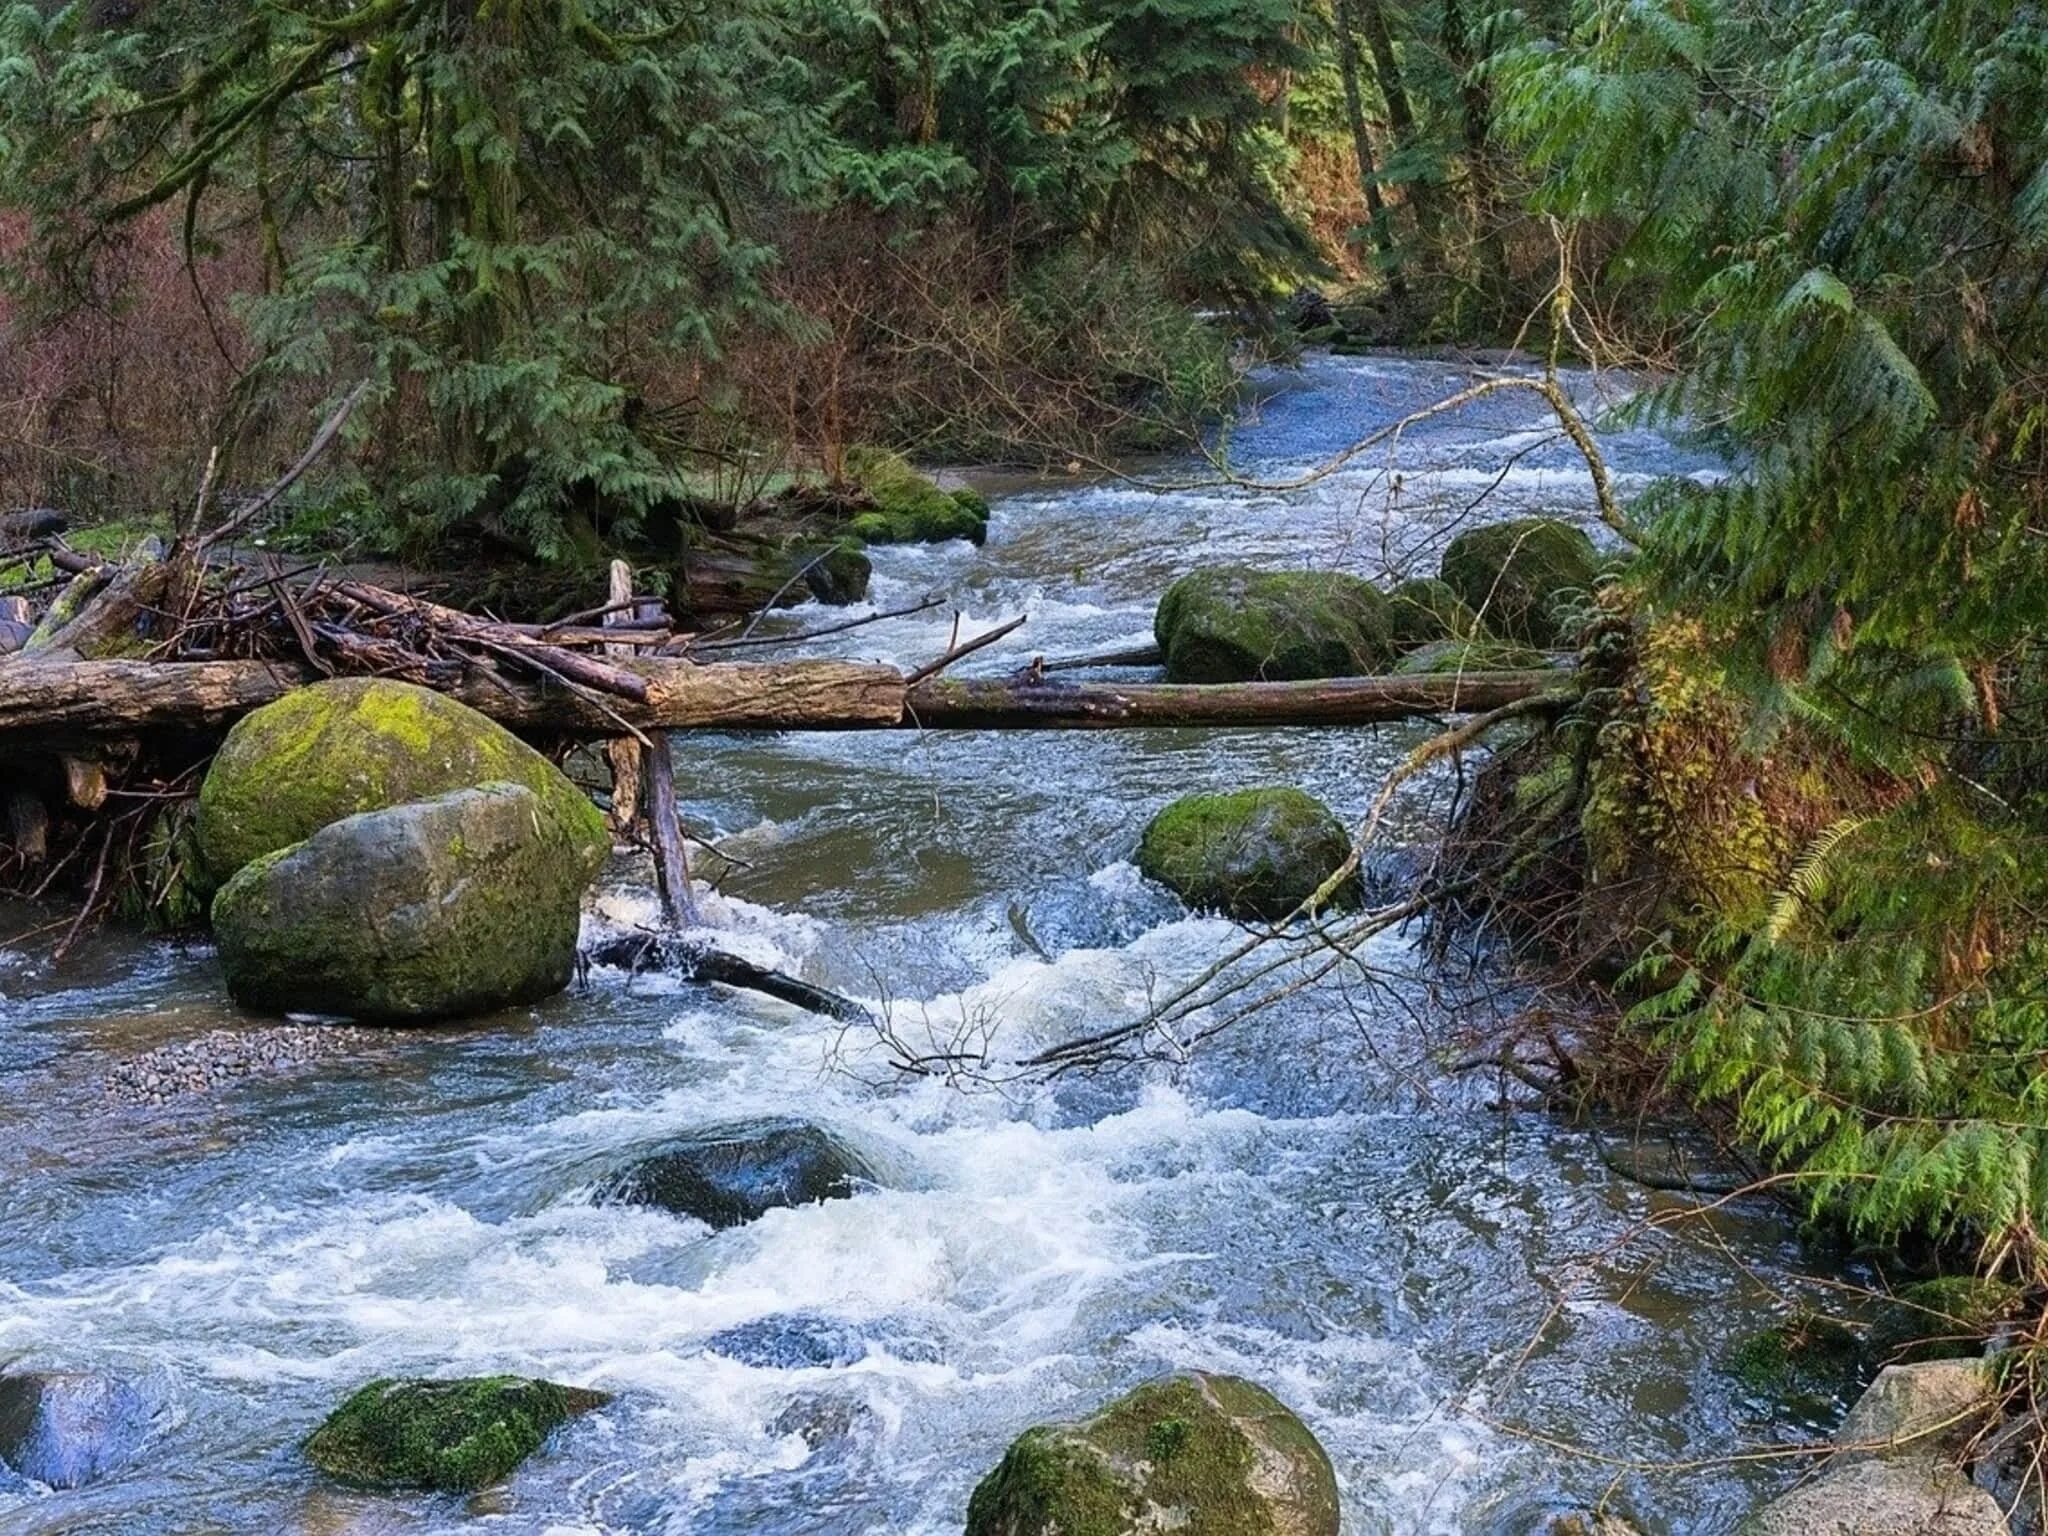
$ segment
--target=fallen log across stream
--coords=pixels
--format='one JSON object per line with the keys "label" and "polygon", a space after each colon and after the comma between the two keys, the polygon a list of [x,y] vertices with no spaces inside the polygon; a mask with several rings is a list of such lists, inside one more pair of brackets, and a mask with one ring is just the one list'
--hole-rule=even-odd
{"label": "fallen log across stream", "polygon": [[[544,679],[514,679],[480,668],[459,668],[433,686],[516,730],[616,739],[624,725],[641,730],[829,730],[922,729],[1037,730],[1222,726],[1342,726],[1485,711],[1559,687],[1569,674],[1547,669],[1455,675],[1354,677],[1307,682],[1200,684],[1050,682],[1035,676],[913,681],[892,666],[834,660],[700,664],[681,659],[619,657],[607,662],[645,682],[644,697],[604,696]],[[308,665],[282,660],[169,662],[23,657],[0,660],[0,747],[45,749],[159,731],[217,734],[242,715],[322,676]]]}

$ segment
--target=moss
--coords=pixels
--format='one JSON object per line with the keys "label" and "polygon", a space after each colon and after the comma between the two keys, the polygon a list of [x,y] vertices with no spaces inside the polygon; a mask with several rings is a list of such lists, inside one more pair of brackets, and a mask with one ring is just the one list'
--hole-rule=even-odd
{"label": "moss", "polygon": [[1402,657],[1392,668],[1396,675],[1442,675],[1484,671],[1523,670],[1550,666],[1553,660],[1548,653],[1506,642],[1478,639],[1446,639],[1424,645]]}
{"label": "moss", "polygon": [[1191,573],[1171,585],[1155,613],[1155,635],[1166,656],[1166,673],[1171,682],[1210,683],[1257,680],[1297,680],[1371,674],[1383,669],[1395,653],[1388,599],[1364,579],[1333,572],[1265,572],[1243,567],[1223,567]]}
{"label": "moss", "polygon": [[1812,1314],[1804,1314],[1741,1339],[1727,1356],[1727,1369],[1749,1392],[1771,1401],[1776,1407],[1804,1419],[1827,1420],[1856,1388],[1863,1359],[1861,1340],[1842,1323]]}
{"label": "moss", "polygon": [[1339,1526],[1335,1481],[1326,1453],[1298,1418],[1262,1388],[1237,1378],[1186,1372],[1140,1386],[1083,1424],[1035,1428],[1022,1435],[970,1502],[966,1536],[1125,1536],[1145,1530],[1172,1530],[1183,1536],[1334,1536]]}
{"label": "moss", "polygon": [[1482,627],[1474,611],[1441,579],[1417,578],[1398,584],[1387,596],[1394,646],[1403,651],[1445,640],[1475,640],[1482,636]]}
{"label": "moss", "polygon": [[438,1381],[379,1379],[356,1391],[304,1444],[305,1455],[325,1474],[357,1486],[472,1492],[501,1481],[543,1444],[550,1433],[569,1418],[605,1405],[610,1395],[511,1375]]}
{"label": "moss", "polygon": [[493,721],[442,694],[385,679],[333,680],[296,691],[242,719],[230,732],[200,789],[197,835],[207,868],[216,881],[224,880],[254,857],[297,843],[342,818],[497,780],[532,789],[542,802],[544,820],[589,879],[610,849],[601,811],[550,762]]}
{"label": "moss", "polygon": [[1904,1287],[1872,1326],[1870,1351],[1879,1364],[1913,1363],[1931,1360],[1974,1357],[1983,1353],[1986,1338],[2014,1311],[2022,1292],[2006,1281],[1959,1274],[1936,1278]]}
{"label": "moss", "polygon": [[1444,552],[1440,573],[1445,584],[1495,634],[1530,645],[1551,646],[1565,641],[1555,608],[1561,595],[1589,590],[1598,578],[1601,561],[1585,531],[1554,519],[1523,518],[1473,529],[1455,538]]}
{"label": "moss", "polygon": [[848,473],[874,504],[873,510],[858,514],[847,523],[847,533],[864,544],[942,542],[957,538],[980,544],[986,541],[989,517],[988,503],[972,490],[948,491],[918,472],[898,455],[875,449],[857,449],[848,455]]}
{"label": "moss", "polygon": [[977,1486],[970,1498],[965,1536],[1099,1536],[1122,1536],[1130,1530],[1128,1492],[1103,1454],[1056,1428],[1035,1428],[1018,1437],[995,1470]]}
{"label": "moss", "polygon": [[[1183,797],[1162,810],[1146,828],[1135,860],[1143,873],[1180,894],[1191,906],[1216,910],[1235,916],[1276,920],[1288,915],[1344,862],[1350,851],[1350,834],[1324,804],[1297,788],[1271,787],[1221,794]],[[1348,884],[1335,895],[1332,905],[1343,905],[1355,898],[1355,884]]]}
{"label": "moss", "polygon": [[544,997],[566,986],[573,969],[584,878],[551,840],[535,835],[539,801],[522,786],[494,784],[341,819],[302,843],[252,859],[214,897],[212,915],[222,968],[232,995],[246,1006],[264,1011],[333,1013],[371,1021],[410,1022],[479,1013]]}

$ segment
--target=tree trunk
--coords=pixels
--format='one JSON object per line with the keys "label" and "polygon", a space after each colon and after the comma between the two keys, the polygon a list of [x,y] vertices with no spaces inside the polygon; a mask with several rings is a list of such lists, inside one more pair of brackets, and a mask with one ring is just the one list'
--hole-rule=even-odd
{"label": "tree trunk", "polygon": [[1390,291],[1396,299],[1405,297],[1406,284],[1401,268],[1398,248],[1378,180],[1378,174],[1363,107],[1357,37],[1347,22],[1348,3],[1340,3],[1336,31],[1347,116],[1353,143],[1360,187],[1368,210],[1368,228]]}
{"label": "tree trunk", "polygon": [[[1362,30],[1372,56],[1374,73],[1385,105],[1397,150],[1419,157],[1421,150],[1420,130],[1406,86],[1382,0],[1338,0],[1339,27],[1353,35]],[[1405,182],[1419,232],[1433,255],[1441,255],[1442,223],[1435,184],[1422,177]]]}

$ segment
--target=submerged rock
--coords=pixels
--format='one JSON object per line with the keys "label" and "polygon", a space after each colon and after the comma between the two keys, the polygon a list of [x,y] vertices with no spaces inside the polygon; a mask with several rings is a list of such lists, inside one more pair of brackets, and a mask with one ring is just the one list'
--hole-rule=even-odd
{"label": "submerged rock", "polygon": [[[1343,824],[1319,801],[1297,788],[1277,787],[1181,798],[1160,812],[1146,828],[1135,860],[1141,872],[1178,893],[1190,906],[1244,918],[1275,920],[1285,917],[1337,870],[1349,855],[1351,838]],[[1355,899],[1355,880],[1338,892],[1337,905]]]}
{"label": "submerged rock", "polygon": [[1808,1420],[1829,1418],[1855,1386],[1864,1360],[1862,1342],[1845,1324],[1807,1313],[1743,1338],[1730,1353],[1727,1364],[1733,1375],[1754,1394],[1767,1399],[1789,1414]]}
{"label": "submerged rock", "polygon": [[1388,594],[1388,608],[1394,645],[1404,652],[1439,641],[1467,641],[1482,638],[1484,633],[1476,615],[1444,581],[1436,578],[1416,578],[1401,583]]}
{"label": "submerged rock", "polygon": [[1155,614],[1155,636],[1165,655],[1168,681],[1194,683],[1299,680],[1373,674],[1383,669],[1394,656],[1393,622],[1386,597],[1367,580],[1334,572],[1268,572],[1242,567],[1224,567],[1193,572],[1175,582],[1164,595]]}
{"label": "submerged rock", "polygon": [[602,815],[588,797],[544,757],[487,717],[439,693],[386,679],[348,678],[301,688],[245,717],[230,731],[201,786],[196,826],[199,849],[215,880],[223,882],[251,861],[297,844],[342,818],[495,782],[521,785],[539,800],[540,824],[587,883],[611,849]]}
{"label": "submerged rock", "polygon": [[879,1182],[873,1169],[853,1150],[818,1125],[791,1119],[746,1122],[695,1132],[606,1180],[597,1188],[597,1203],[654,1206],[723,1229],[755,1220],[773,1209],[851,1197],[863,1186]]}
{"label": "submerged rock", "polygon": [[1601,562],[1586,532],[1556,519],[1522,518],[1473,529],[1458,536],[1446,549],[1441,562],[1441,578],[1489,630],[1510,640],[1538,646],[1558,645],[1566,639],[1554,611],[1559,597],[1569,591],[1590,590],[1598,576]]}
{"label": "submerged rock", "polygon": [[1329,1457],[1300,1419],[1263,1388],[1236,1377],[1188,1371],[1146,1383],[1082,1423],[1043,1426],[1026,1431],[971,1495],[965,1536],[1127,1536],[1171,1530],[1181,1536],[1338,1536],[1338,1493]]}
{"label": "submerged rock", "polygon": [[213,917],[222,968],[232,995],[247,1007],[268,1011],[340,1014],[368,1022],[414,1022],[461,1016],[539,1000],[566,987],[573,970],[586,873],[543,828],[543,805],[530,789],[500,783],[343,818],[298,844],[252,861],[214,899]]}
{"label": "submerged rock", "polygon": [[55,1489],[74,1489],[102,1479],[132,1461],[149,1433],[154,1413],[142,1393],[127,1382],[97,1374],[23,1371],[0,1374],[0,1469]]}
{"label": "submerged rock", "polygon": [[868,1342],[857,1329],[832,1319],[810,1314],[794,1314],[757,1319],[722,1330],[706,1340],[706,1350],[747,1365],[767,1369],[825,1368],[855,1364],[869,1354]]}
{"label": "submerged rock", "polygon": [[501,1481],[531,1455],[562,1422],[608,1404],[610,1394],[513,1376],[440,1380],[375,1380],[355,1393],[310,1436],[303,1446],[309,1461],[329,1476],[357,1486],[473,1492]]}

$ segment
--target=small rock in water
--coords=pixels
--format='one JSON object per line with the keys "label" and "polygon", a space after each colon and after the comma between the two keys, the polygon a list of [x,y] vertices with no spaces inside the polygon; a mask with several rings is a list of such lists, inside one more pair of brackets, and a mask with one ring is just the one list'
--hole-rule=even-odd
{"label": "small rock in water", "polygon": [[856,1329],[828,1318],[803,1313],[758,1319],[723,1330],[706,1342],[708,1351],[750,1366],[773,1369],[845,1366],[859,1362],[870,1352],[868,1342]]}
{"label": "small rock in water", "polygon": [[595,1193],[598,1204],[649,1205],[693,1217],[721,1230],[755,1220],[773,1209],[851,1197],[862,1185],[879,1183],[874,1171],[861,1156],[822,1128],[805,1121],[770,1119],[708,1129],[683,1138],[606,1180]]}
{"label": "small rock in water", "polygon": [[379,1488],[407,1488],[472,1493],[501,1481],[543,1444],[550,1433],[570,1418],[606,1405],[610,1394],[513,1376],[443,1380],[377,1380],[352,1395],[305,1442],[306,1455],[322,1472],[352,1485]]}
{"label": "small rock in water", "polygon": [[127,1382],[95,1374],[60,1372],[21,1372],[0,1375],[0,1464],[22,1477],[58,1489],[73,1489],[101,1479],[131,1461],[148,1434],[153,1414],[143,1394]]}

